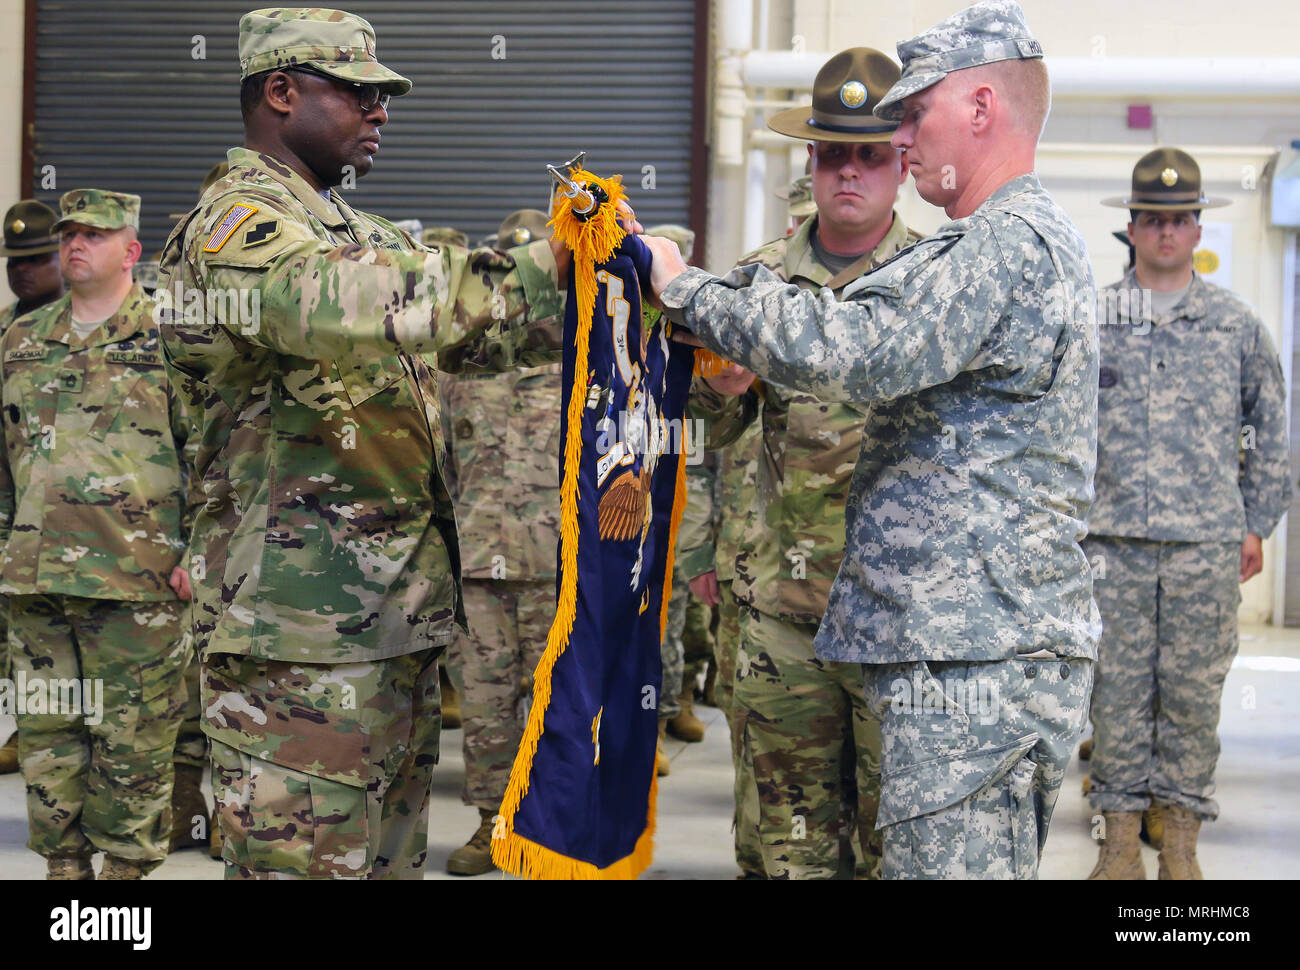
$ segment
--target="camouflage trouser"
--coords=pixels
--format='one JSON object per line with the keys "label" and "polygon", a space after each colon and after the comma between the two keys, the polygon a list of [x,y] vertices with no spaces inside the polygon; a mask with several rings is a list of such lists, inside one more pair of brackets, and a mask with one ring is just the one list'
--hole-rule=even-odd
{"label": "camouflage trouser", "polygon": [[733,770],[734,815],[733,820],[736,861],[745,876],[765,878],[766,872],[758,833],[759,817],[759,803],[751,758],[742,740],[741,721],[735,715],[734,693],[740,636],[739,621],[740,605],[732,594],[732,581],[719,581],[719,620],[715,641],[715,659],[718,669],[715,685],[715,697],[729,724]]}
{"label": "camouflage trouser", "polygon": [[201,727],[200,680],[198,657],[193,655],[185,670],[184,679],[186,699],[174,751],[174,763],[202,768],[207,766],[207,739]]}
{"label": "camouflage trouser", "polygon": [[[861,665],[819,660],[812,649],[817,627],[791,622],[742,606],[734,702],[746,758],[750,760],[759,807],[757,831],[768,878],[827,879],[854,873],[863,878],[878,877],[880,846],[874,830],[880,791],[880,727],[864,701]],[[846,775],[856,781],[857,803],[846,825],[842,810]]]}
{"label": "camouflage trouser", "polygon": [[465,804],[495,811],[501,804],[527,719],[533,672],[543,652],[555,610],[555,587],[553,582],[465,580],[464,598],[470,636],[458,635],[451,649],[463,683],[461,705],[465,778],[462,799]]}
{"label": "camouflage trouser", "polygon": [[883,838],[883,879],[1036,879],[1038,863],[1065,770],[1086,718],[1094,663],[1086,659],[1017,659],[991,662],[929,661],[864,666],[865,694],[882,722],[882,788],[878,822]]}
{"label": "camouflage trouser", "polygon": [[702,666],[713,656],[714,645],[712,609],[690,593],[689,584],[679,569],[675,575],[664,637],[661,646],[661,658],[663,674],[658,716],[662,719],[676,717],[681,711],[679,698],[683,694],[685,684],[694,682]]}
{"label": "camouflage trouser", "polygon": [[1097,678],[1091,706],[1094,733],[1089,802],[1098,811],[1135,811],[1144,809],[1153,799],[1176,804],[1209,820],[1219,815],[1214,793],[1214,774],[1220,749],[1217,731],[1224,683],[1238,648],[1237,617],[1241,547],[1239,543],[1174,543],[1101,537],[1086,539],[1084,547],[1094,571],[1094,595],[1103,619]]}
{"label": "camouflage trouser", "polygon": [[381,661],[329,665],[265,660],[226,654],[206,656],[201,671],[204,730],[211,739],[212,779],[228,879],[361,878],[420,879],[426,850],[431,777],[438,755],[440,700],[437,658],[443,648],[435,647]]}
{"label": "camouflage trouser", "polygon": [[[192,650],[180,627],[185,608],[179,601],[130,602],[52,595],[10,597],[10,639],[14,678],[26,681],[29,705],[36,684],[50,700],[40,713],[18,712],[19,757],[27,789],[29,848],[42,855],[90,854],[98,850],[141,863],[150,871],[166,858],[171,825],[172,753],[184,703],[183,670]],[[82,684],[79,706],[66,691],[73,680]]]}

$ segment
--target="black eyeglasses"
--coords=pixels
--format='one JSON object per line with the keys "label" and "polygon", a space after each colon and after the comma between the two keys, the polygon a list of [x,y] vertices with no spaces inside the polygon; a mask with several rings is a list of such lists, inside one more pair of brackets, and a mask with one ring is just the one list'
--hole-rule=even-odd
{"label": "black eyeglasses", "polygon": [[383,93],[378,85],[347,81],[319,70],[307,67],[293,67],[282,69],[289,72],[309,74],[353,89],[357,96],[359,106],[363,112],[369,112],[378,106],[388,111],[391,95],[387,93]]}

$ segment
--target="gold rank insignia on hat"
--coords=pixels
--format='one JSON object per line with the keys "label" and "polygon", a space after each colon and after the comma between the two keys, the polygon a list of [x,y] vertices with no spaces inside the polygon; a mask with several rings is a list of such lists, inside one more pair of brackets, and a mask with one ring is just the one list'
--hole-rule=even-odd
{"label": "gold rank insignia on hat", "polygon": [[1178,173],[1172,168],[1167,167],[1160,173],[1160,179],[1165,186],[1171,187],[1178,181]]}
{"label": "gold rank insignia on hat", "polygon": [[843,85],[840,92],[840,100],[846,107],[856,108],[862,105],[866,99],[867,94],[865,86],[860,82],[851,80]]}
{"label": "gold rank insignia on hat", "polygon": [[21,234],[26,228],[26,223],[20,219],[14,219],[10,225],[11,231],[15,234]]}

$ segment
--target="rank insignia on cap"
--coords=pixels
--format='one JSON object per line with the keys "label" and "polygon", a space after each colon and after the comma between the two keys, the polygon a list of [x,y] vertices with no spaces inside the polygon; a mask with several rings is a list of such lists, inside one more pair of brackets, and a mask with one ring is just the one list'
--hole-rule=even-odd
{"label": "rank insignia on cap", "polygon": [[26,229],[26,223],[21,219],[16,218],[12,221],[10,226],[11,230],[14,234],[20,234]]}
{"label": "rank insignia on cap", "polygon": [[511,235],[512,242],[517,246],[528,244],[532,239],[532,235],[531,230],[524,226],[518,226],[513,231]]}
{"label": "rank insignia on cap", "polygon": [[1161,172],[1160,177],[1162,183],[1167,187],[1171,187],[1178,181],[1178,173],[1171,167],[1167,167]]}
{"label": "rank insignia on cap", "polygon": [[235,204],[226,213],[215,227],[203,249],[204,252],[217,253],[239,226],[258,211],[257,207],[241,204]]}
{"label": "rank insignia on cap", "polygon": [[865,86],[857,80],[846,82],[840,90],[840,100],[846,107],[853,108],[859,107],[866,101],[867,93]]}
{"label": "rank insignia on cap", "polygon": [[248,229],[244,236],[242,247],[249,248],[263,243],[277,236],[281,230],[281,223],[276,218],[259,222]]}

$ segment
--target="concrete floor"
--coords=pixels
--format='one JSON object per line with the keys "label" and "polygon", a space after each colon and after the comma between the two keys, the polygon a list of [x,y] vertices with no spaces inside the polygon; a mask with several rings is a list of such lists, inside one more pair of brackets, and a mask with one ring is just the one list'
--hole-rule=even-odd
{"label": "concrete floor", "polygon": [[[1227,681],[1220,729],[1222,752],[1217,777],[1221,819],[1203,827],[1198,857],[1207,878],[1288,879],[1300,876],[1300,675],[1300,629],[1242,628],[1240,652]],[[658,833],[654,862],[643,879],[732,879],[736,872],[730,848],[731,774],[723,715],[713,707],[696,709],[709,726],[705,740],[697,745],[671,741],[672,774],[660,780]],[[477,811],[462,805],[458,796],[463,775],[460,730],[444,733],[442,760],[434,776],[427,879],[454,879],[442,870],[449,854],[466,841],[477,825]],[[1089,834],[1091,813],[1080,791],[1083,769],[1076,760],[1071,766],[1057,806],[1041,867],[1045,879],[1081,879],[1090,871],[1097,853]],[[26,820],[21,777],[0,776],[0,879],[42,879],[44,861],[25,848]],[[198,850],[173,853],[152,879],[219,879],[223,867]],[[1156,852],[1144,848],[1149,878],[1156,875]],[[0,738],[13,728],[12,718],[0,717]],[[477,879],[501,879],[498,872]]]}

